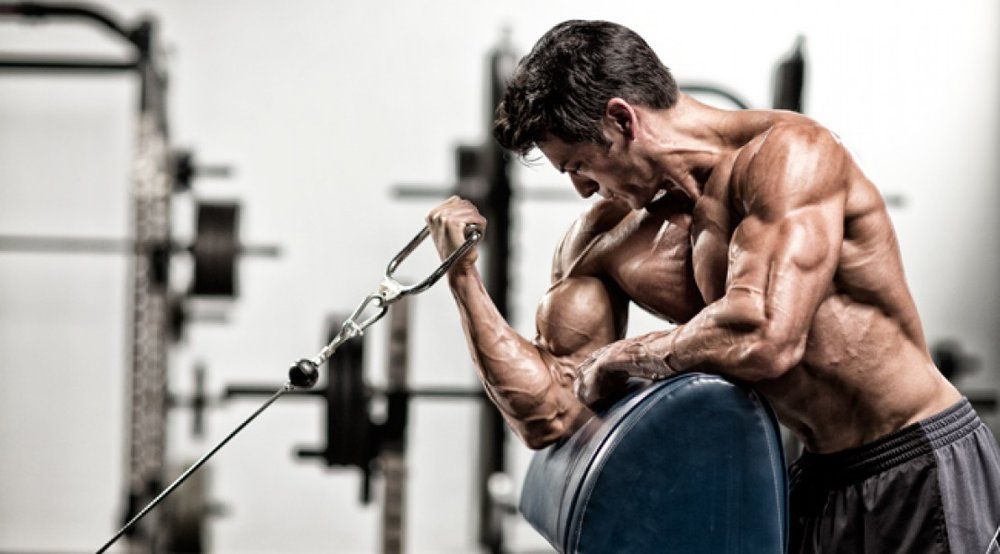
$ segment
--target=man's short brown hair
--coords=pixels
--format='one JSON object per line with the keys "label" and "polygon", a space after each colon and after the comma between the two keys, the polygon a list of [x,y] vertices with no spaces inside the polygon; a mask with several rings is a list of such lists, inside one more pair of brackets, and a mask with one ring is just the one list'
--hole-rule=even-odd
{"label": "man's short brown hair", "polygon": [[617,97],[633,104],[659,109],[672,107],[676,102],[679,89],[669,70],[640,36],[624,26],[604,21],[571,20],[558,24],[541,37],[529,54],[521,60],[505,90],[504,96],[496,111],[493,134],[500,145],[523,156],[550,134],[568,143],[589,142],[606,144],[598,124],[610,99]]}

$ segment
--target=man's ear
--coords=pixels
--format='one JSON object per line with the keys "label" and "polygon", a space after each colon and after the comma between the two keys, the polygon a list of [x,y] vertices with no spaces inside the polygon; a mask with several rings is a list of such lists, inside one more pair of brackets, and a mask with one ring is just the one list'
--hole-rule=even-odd
{"label": "man's ear", "polygon": [[603,119],[603,123],[606,130],[614,135],[620,135],[625,139],[629,141],[634,140],[637,120],[637,115],[634,109],[627,101],[617,97],[609,100],[606,107]]}

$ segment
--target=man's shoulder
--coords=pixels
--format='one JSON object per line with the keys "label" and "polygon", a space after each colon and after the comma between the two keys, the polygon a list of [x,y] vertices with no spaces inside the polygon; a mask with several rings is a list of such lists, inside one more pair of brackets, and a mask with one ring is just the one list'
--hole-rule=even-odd
{"label": "man's shoulder", "polygon": [[784,197],[795,192],[822,192],[836,186],[847,158],[846,151],[838,137],[832,132],[818,123],[804,117],[779,122],[763,131],[747,143],[737,155],[733,166],[732,181],[738,194],[746,201],[771,191]]}
{"label": "man's shoulder", "polygon": [[783,117],[754,136],[740,149],[737,155],[734,170],[745,170],[762,163],[773,162],[775,158],[787,159],[796,155],[814,152],[821,152],[843,148],[839,138],[831,131],[814,120],[794,113],[794,117]]}

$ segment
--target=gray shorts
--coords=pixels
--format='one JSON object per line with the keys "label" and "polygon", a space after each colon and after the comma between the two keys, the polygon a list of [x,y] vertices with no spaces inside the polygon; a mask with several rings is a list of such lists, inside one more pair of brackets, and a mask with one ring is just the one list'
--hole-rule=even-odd
{"label": "gray shorts", "polygon": [[952,553],[985,554],[1000,524],[1000,450],[994,437],[965,398],[945,411],[862,446],[830,454],[804,453],[790,468],[790,520],[789,553],[849,553],[853,554],[924,553]]}

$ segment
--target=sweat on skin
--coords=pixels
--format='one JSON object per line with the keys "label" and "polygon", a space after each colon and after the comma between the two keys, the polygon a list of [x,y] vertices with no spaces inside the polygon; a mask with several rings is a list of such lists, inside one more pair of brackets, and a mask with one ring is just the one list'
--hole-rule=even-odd
{"label": "sweat on skin", "polygon": [[[530,341],[517,335],[501,317],[485,292],[470,255],[448,277],[483,384],[515,432],[533,449],[546,445],[572,431],[590,405],[618,392],[628,375],[662,377],[677,371],[703,370],[754,383],[772,403],[779,416],[814,451],[832,451],[855,446],[944,409],[961,397],[931,363],[913,301],[905,284],[895,235],[880,195],[833,134],[807,118],[787,112],[718,110],[682,94],[675,107],[657,111],[612,98],[601,124],[609,146],[566,143],[553,137],[538,146],[554,167],[565,169],[581,195],[605,197],[574,222],[556,250],[552,286],[539,306],[537,339]],[[487,224],[468,202],[452,197],[427,216],[442,256],[461,244],[465,224]],[[628,301],[680,326],[624,340]]]}

